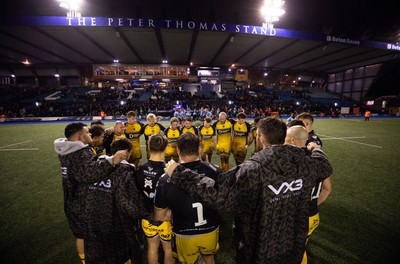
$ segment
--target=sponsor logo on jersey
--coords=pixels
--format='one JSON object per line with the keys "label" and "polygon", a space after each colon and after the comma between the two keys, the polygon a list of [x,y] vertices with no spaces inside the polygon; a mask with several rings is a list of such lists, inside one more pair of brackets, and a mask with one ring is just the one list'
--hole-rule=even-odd
{"label": "sponsor logo on jersey", "polygon": [[303,188],[303,183],[302,179],[298,179],[290,182],[284,182],[277,188],[271,185],[268,185],[268,187],[275,195],[276,196],[271,199],[270,198],[270,203],[278,202],[279,201],[284,199],[288,199],[292,197],[297,196],[301,194],[301,192],[297,192]]}
{"label": "sponsor logo on jersey", "polygon": [[107,179],[106,181],[101,181],[97,182],[90,186],[89,185],[89,189],[94,190],[98,190],[102,191],[111,192],[111,186],[112,188],[111,179]]}
{"label": "sponsor logo on jersey", "polygon": [[68,176],[68,168],[66,167],[61,167],[61,171],[62,175],[63,178],[67,178]]}
{"label": "sponsor logo on jersey", "polygon": [[282,193],[285,193],[289,191],[293,192],[298,190],[302,189],[303,185],[303,183],[302,179],[296,179],[298,180],[294,180],[291,182],[284,182],[280,185],[278,189],[271,185],[268,185],[268,188],[273,191],[276,195],[278,195]]}

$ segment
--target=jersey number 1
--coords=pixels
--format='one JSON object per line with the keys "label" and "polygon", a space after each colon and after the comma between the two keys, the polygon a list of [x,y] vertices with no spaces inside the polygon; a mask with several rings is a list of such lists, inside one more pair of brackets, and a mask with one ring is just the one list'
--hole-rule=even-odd
{"label": "jersey number 1", "polygon": [[196,208],[197,212],[197,217],[198,221],[196,223],[195,221],[195,226],[199,226],[203,225],[207,223],[207,220],[204,219],[203,214],[203,206],[202,204],[197,202],[192,204],[192,208]]}

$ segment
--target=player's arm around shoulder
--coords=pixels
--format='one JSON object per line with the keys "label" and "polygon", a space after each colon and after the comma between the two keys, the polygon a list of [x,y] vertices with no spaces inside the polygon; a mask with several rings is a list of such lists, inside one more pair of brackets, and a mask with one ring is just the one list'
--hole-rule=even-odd
{"label": "player's arm around shoulder", "polygon": [[333,174],[333,169],[326,155],[322,150],[319,145],[313,142],[311,142],[307,147],[311,152],[311,157],[308,157],[310,161],[309,164],[310,171],[311,171],[313,175],[315,173],[316,175],[325,179]]}
{"label": "player's arm around shoulder", "polygon": [[257,184],[253,184],[253,182],[259,183],[259,175],[262,170],[260,162],[253,159],[248,159],[243,162],[239,167],[235,175],[235,182],[236,188],[240,190],[245,192],[250,191],[250,187],[251,188]]}

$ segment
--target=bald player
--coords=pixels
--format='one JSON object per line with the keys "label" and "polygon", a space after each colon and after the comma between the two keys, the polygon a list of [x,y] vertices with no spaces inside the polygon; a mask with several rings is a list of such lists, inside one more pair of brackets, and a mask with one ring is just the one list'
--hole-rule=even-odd
{"label": "bald player", "polygon": [[123,122],[121,121],[116,121],[114,124],[113,132],[106,137],[104,141],[104,146],[106,150],[106,154],[108,155],[112,155],[111,148],[112,145],[115,140],[119,138],[126,138],[125,131],[125,126]]}
{"label": "bald player", "polygon": [[[320,221],[318,206],[325,201],[330,194],[332,190],[331,176],[330,176],[324,180],[318,179],[315,186],[312,190],[311,195],[310,205],[309,224],[309,228],[307,236],[307,243],[310,236],[313,232],[319,225]],[[287,134],[285,140],[285,144],[290,144],[298,147],[305,148],[307,144],[308,149],[312,149],[318,143],[312,142],[306,144],[309,138],[309,133],[305,127],[300,125],[295,125],[287,128]],[[303,264],[307,264],[307,255],[305,251],[303,259],[301,263]]]}
{"label": "bald player", "polygon": [[306,143],[308,139],[308,133],[304,126],[298,125],[294,125],[296,126],[289,127],[287,130],[287,132],[285,140],[285,144],[290,144],[299,147],[304,148],[306,147]]}
{"label": "bald player", "polygon": [[219,118],[213,125],[214,130],[216,134],[215,141],[214,145],[216,146],[216,151],[220,158],[221,164],[221,168],[225,171],[229,171],[229,159],[231,151],[232,133],[233,125],[236,122],[227,118],[227,114],[224,112],[220,112]]}

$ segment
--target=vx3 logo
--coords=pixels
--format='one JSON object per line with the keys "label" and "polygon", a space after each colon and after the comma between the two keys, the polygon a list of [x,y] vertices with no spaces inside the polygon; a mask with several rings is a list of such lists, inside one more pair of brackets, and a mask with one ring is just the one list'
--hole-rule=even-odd
{"label": "vx3 logo", "polygon": [[275,189],[275,187],[271,185],[268,185],[268,188],[272,190],[276,195],[279,195],[281,193],[285,193],[289,190],[293,192],[294,191],[296,191],[302,189],[303,185],[303,183],[302,179],[296,179],[298,180],[294,180],[291,182],[283,182],[278,189]]}

